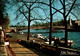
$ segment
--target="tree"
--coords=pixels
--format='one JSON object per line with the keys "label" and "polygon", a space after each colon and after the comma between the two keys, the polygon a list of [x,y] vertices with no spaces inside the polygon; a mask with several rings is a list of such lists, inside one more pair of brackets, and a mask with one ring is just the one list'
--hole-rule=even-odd
{"label": "tree", "polygon": [[[51,44],[51,35],[52,35],[51,30],[52,30],[52,17],[53,15],[58,12],[61,13],[63,15],[64,21],[65,22],[65,46],[67,46],[67,38],[68,36],[67,36],[67,18],[70,13],[73,13],[71,12],[73,8],[74,5],[75,5],[76,2],[76,0],[74,0],[73,2],[72,1],[70,1],[71,3],[69,3],[69,0],[68,0],[68,2],[66,0],[49,0],[49,4],[47,4],[43,2],[39,2],[40,3],[48,5],[50,7],[50,36],[49,36],[49,44]],[[54,4],[56,4],[55,1],[60,2],[62,6],[62,8],[59,9],[59,8],[56,7],[55,9],[55,7]],[[56,11],[52,13],[52,9]],[[68,9],[68,7],[70,8]],[[63,12],[61,10],[63,10]],[[53,3],[53,6],[52,6]],[[51,9],[51,8],[53,8]],[[67,2],[67,3],[66,2]],[[54,6],[54,7],[53,7]],[[68,9],[68,10],[67,9]],[[73,15],[74,15],[74,14]]]}
{"label": "tree", "polygon": [[[5,12],[4,14],[5,10],[6,12],[5,6],[6,8],[6,0],[0,0],[0,25],[4,28],[5,25],[8,24],[9,24],[9,19],[4,17]],[[8,15],[8,14],[7,13],[7,15]]]}
{"label": "tree", "polygon": [[63,11],[64,11],[62,15],[63,15],[65,24],[65,45],[67,48],[67,39],[68,35],[67,24],[67,18],[71,11],[76,1],[77,0],[74,0],[73,4],[72,2],[72,5],[67,14],[66,15],[66,11],[65,0],[63,0],[63,4],[61,0],[60,1],[63,6]]}
{"label": "tree", "polygon": [[1,26],[4,22],[4,17],[3,13],[5,9],[4,10],[5,5],[3,1],[1,0],[0,3],[0,24]]}
{"label": "tree", "polygon": [[50,34],[49,39],[49,43],[51,46],[52,34],[52,20],[53,22],[52,17],[52,8],[51,10],[52,5],[51,0],[49,0],[50,8]]}
{"label": "tree", "polygon": [[9,27],[9,17],[7,13],[4,19],[5,19],[5,20],[3,24],[3,28],[8,29]]}
{"label": "tree", "polygon": [[[50,36],[49,36],[49,44],[51,44],[51,36],[52,36],[52,22],[53,20],[52,19],[53,19],[53,15],[56,14],[58,12],[61,13],[64,19],[65,22],[65,42],[66,44],[65,45],[67,45],[67,21],[66,21],[69,14],[71,13],[76,1],[77,1],[75,0],[72,3],[67,2],[67,0],[47,0],[46,2],[45,0],[14,0],[15,3],[17,7],[17,11],[16,12],[18,16],[17,16],[19,19],[20,15],[24,16],[27,20],[28,21],[28,37],[27,40],[29,40],[29,33],[30,33],[30,22],[34,20],[40,20],[40,19],[43,19],[40,17],[41,14],[39,14],[34,11],[37,11],[39,9],[43,10],[45,12],[46,11],[47,12],[47,14],[50,14],[50,15],[48,15],[48,17],[50,19]],[[44,5],[47,6],[47,11],[42,8],[45,8],[45,7],[40,7],[41,5],[44,6]],[[35,17],[32,15],[32,11],[37,15],[36,17]],[[59,6],[57,7],[56,5],[58,5],[58,3],[57,2],[59,2],[61,6],[60,6],[60,8],[58,8]],[[39,18],[39,19],[36,18]],[[18,11],[18,13],[17,12]],[[48,11],[48,12],[47,12]],[[50,12],[49,11],[50,11]],[[49,13],[48,12],[49,12]],[[45,14],[46,14],[46,13]],[[38,16],[38,17],[37,16]]]}
{"label": "tree", "polygon": [[[60,8],[64,11],[61,13],[59,9],[58,13],[59,11],[63,16],[65,24],[65,45],[67,48],[67,40],[68,34],[67,31],[68,33],[67,26],[67,18],[73,8],[74,4],[75,4],[76,0],[74,0],[70,5],[71,5],[70,7],[68,2],[66,4],[66,0],[59,0],[62,6],[62,8]],[[69,9],[66,7],[69,6]],[[68,9],[68,10],[67,11],[67,9]]]}
{"label": "tree", "polygon": [[[39,6],[37,6],[39,5],[34,3],[35,2],[39,1],[37,0],[32,0],[34,1],[31,0],[27,1],[29,0],[23,1],[25,0],[14,0],[16,1],[12,1],[17,5],[17,12],[16,10],[17,16],[16,18],[19,18],[21,16],[26,18],[24,19],[24,20],[21,21],[25,21],[25,19],[26,19],[27,22],[28,20],[28,33],[27,40],[29,40],[30,34],[30,25],[31,21],[38,20],[45,20],[45,18],[42,18],[39,13],[35,12],[39,9],[43,11],[43,13],[45,13],[43,9]],[[38,16],[35,17],[31,14],[36,14]],[[31,3],[32,1],[33,3]],[[21,3],[21,4],[20,5],[20,3]],[[32,13],[33,12],[35,13]]]}

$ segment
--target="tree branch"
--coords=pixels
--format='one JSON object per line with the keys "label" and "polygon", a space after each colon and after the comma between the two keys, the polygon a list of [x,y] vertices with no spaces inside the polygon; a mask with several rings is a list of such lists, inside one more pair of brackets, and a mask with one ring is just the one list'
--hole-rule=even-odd
{"label": "tree branch", "polygon": [[76,1],[77,0],[75,0],[72,5],[69,11],[66,16],[67,17],[71,11]]}
{"label": "tree branch", "polygon": [[46,20],[44,19],[40,19],[34,18],[36,19],[32,19],[29,21],[38,20]]}
{"label": "tree branch", "polygon": [[61,4],[63,5],[62,1],[60,0]]}
{"label": "tree branch", "polygon": [[[45,5],[50,6],[49,4],[42,2],[28,2],[24,1],[27,3],[40,3]],[[62,12],[55,8],[51,6],[51,8],[55,9],[57,11],[62,14],[64,14]]]}
{"label": "tree branch", "polygon": [[[38,0],[35,0],[36,3]],[[32,6],[34,3],[31,5]]]}
{"label": "tree branch", "polygon": [[40,19],[32,17],[35,18],[30,20],[30,21],[37,20],[45,20],[49,18],[47,17],[44,19]]}
{"label": "tree branch", "polygon": [[18,24],[23,22],[26,21],[28,21],[24,19],[23,21],[19,22],[18,23]]}
{"label": "tree branch", "polygon": [[51,4],[55,1],[53,0]]}
{"label": "tree branch", "polygon": [[24,1],[23,2],[27,9],[28,8],[29,9],[28,5],[27,7]]}
{"label": "tree branch", "polygon": [[78,18],[72,11],[71,14],[76,17],[77,20]]}
{"label": "tree branch", "polygon": [[45,14],[46,17],[46,14],[43,8],[42,8],[38,6],[37,7],[33,7],[31,10],[31,11],[36,8],[38,8],[42,9]]}
{"label": "tree branch", "polygon": [[37,15],[41,18],[41,16],[33,10]]}
{"label": "tree branch", "polygon": [[25,17],[28,21],[28,19],[27,16],[22,12],[21,11],[19,8],[20,13],[22,13]]}
{"label": "tree branch", "polygon": [[[59,11],[55,11],[52,15],[53,15],[57,12]],[[58,10],[60,10],[64,9],[62,8],[60,9]],[[62,12],[62,14],[63,14],[63,13]]]}

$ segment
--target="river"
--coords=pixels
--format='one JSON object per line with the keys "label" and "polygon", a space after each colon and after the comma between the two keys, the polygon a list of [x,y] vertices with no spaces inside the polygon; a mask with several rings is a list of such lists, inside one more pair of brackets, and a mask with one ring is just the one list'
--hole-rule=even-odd
{"label": "river", "polygon": [[[68,39],[73,40],[74,41],[74,45],[73,48],[77,48],[80,49],[80,32],[68,32]],[[42,34],[42,36],[49,36],[49,30],[43,29],[38,29],[36,30],[31,30],[29,31],[33,34]],[[55,30],[57,31],[53,31],[52,36],[57,36],[55,37],[63,38],[65,35],[65,31],[63,30]],[[28,30],[24,31],[22,32],[28,32],[26,31]]]}

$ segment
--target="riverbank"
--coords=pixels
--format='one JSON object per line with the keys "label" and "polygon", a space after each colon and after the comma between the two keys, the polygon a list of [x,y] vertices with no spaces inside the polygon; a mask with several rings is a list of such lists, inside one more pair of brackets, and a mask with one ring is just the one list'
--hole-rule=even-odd
{"label": "riverbank", "polygon": [[[32,43],[31,41],[34,40],[36,41],[37,43],[40,43],[42,47],[41,47],[41,50],[42,50],[43,47],[43,50],[45,50],[45,48],[53,50],[54,48],[53,46],[49,46],[44,44],[44,45],[42,43],[44,43],[44,41],[38,38],[30,37],[30,42],[29,43],[26,41],[27,38],[26,37],[25,35],[20,35],[21,34],[11,33],[10,35],[12,35],[14,37],[10,38],[10,40],[12,42],[12,48],[15,49],[13,48],[14,45],[13,44],[16,44],[16,47],[18,44],[14,43],[15,40],[19,39],[24,41],[21,41],[22,45],[26,45],[27,48],[28,44],[31,46],[32,45],[32,47],[34,47],[34,43]],[[69,48],[65,48],[65,47],[58,47],[58,49],[60,49],[61,50],[61,54],[64,54],[63,52],[65,52],[66,53],[66,51],[69,52],[67,53],[68,56],[68,53],[71,55],[76,55],[77,50],[76,49],[69,49]],[[38,53],[41,51],[38,51]],[[48,52],[46,51],[46,52]],[[30,42],[31,42],[31,43]],[[10,43],[11,44],[11,43]],[[30,43],[30,44],[29,43]],[[31,44],[32,43],[32,44]],[[19,45],[20,46],[20,45]],[[37,46],[36,46],[37,47]],[[18,49],[19,50],[19,49]],[[15,50],[14,50],[15,51]],[[19,54],[19,53],[18,54]]]}

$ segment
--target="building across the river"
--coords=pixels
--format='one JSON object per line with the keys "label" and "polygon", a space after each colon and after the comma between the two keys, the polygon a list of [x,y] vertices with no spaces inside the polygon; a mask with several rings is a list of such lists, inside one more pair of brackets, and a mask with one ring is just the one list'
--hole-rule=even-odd
{"label": "building across the river", "polygon": [[68,23],[69,21],[69,26],[76,28],[80,28],[80,20],[79,19],[74,21],[73,21],[71,17],[69,15],[69,19]]}
{"label": "building across the river", "polygon": [[76,20],[75,22],[79,27],[80,25],[80,20]]}

